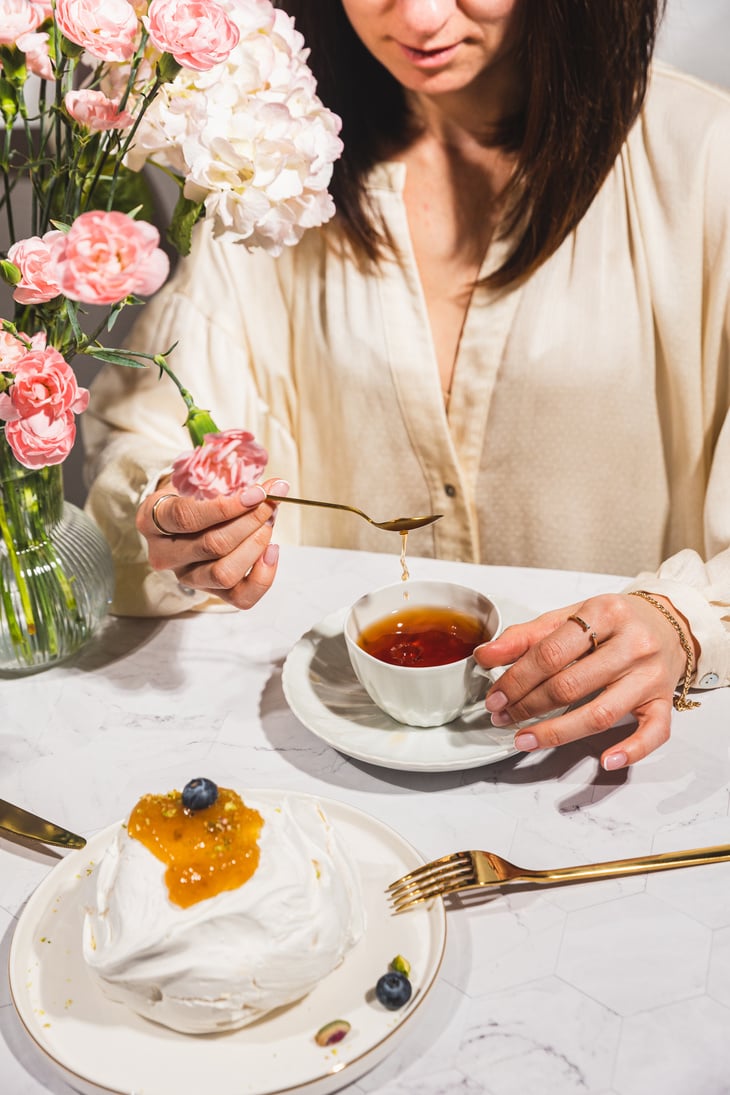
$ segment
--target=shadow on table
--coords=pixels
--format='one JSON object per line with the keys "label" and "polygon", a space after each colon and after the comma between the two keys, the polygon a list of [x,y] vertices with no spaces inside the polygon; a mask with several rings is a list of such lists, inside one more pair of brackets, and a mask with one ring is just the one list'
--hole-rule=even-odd
{"label": "shadow on table", "polygon": [[[116,685],[133,690],[148,684],[154,666],[154,684],[162,690],[171,691],[179,687],[183,680],[179,664],[179,653],[172,634],[156,649],[150,663],[126,663],[155,640],[168,621],[164,618],[122,617],[108,617],[97,634],[77,654],[61,663],[58,668],[71,673],[75,672],[84,674],[109,672]],[[49,670],[40,668],[36,674],[28,674],[29,677],[45,675]]]}
{"label": "shadow on table", "polygon": [[108,617],[99,633],[76,655],[65,664],[82,672],[91,672],[96,671],[116,662],[146,646],[160,630],[165,620],[158,618]]}
{"label": "shadow on table", "polygon": [[[519,754],[496,763],[465,770],[441,772],[412,772],[377,766],[339,753],[304,727],[289,710],[283,693],[280,663],[272,672],[263,689],[260,700],[260,714],[263,731],[273,747],[293,765],[310,776],[344,788],[373,789],[385,783],[405,791],[436,792],[482,783],[521,786],[532,786],[544,783],[560,783],[574,769],[589,759],[596,761],[593,775],[581,786],[571,788],[571,792],[559,805],[560,813],[570,813],[603,800],[625,785],[630,777],[630,768],[606,773],[600,766],[600,755],[607,748],[626,737],[630,731],[624,723],[597,738],[586,738],[555,749],[529,754]],[[292,724],[293,718],[301,729],[301,740],[293,745]],[[363,787],[363,774],[373,782],[371,788]]]}

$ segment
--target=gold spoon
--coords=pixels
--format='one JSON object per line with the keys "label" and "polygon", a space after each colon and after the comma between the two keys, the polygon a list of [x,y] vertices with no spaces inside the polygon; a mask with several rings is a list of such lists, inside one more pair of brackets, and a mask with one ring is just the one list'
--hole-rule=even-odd
{"label": "gold spoon", "polygon": [[268,494],[267,498],[271,501],[335,509],[354,513],[364,519],[377,528],[400,533],[407,532],[426,526],[440,519],[444,515],[438,514],[416,517],[401,517],[393,520],[380,522],[374,520],[361,510],[355,507],[343,504],[292,497]]}

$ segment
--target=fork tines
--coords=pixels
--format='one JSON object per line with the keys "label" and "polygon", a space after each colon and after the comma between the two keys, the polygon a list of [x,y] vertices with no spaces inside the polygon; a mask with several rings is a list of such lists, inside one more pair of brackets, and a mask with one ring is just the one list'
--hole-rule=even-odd
{"label": "fork tines", "polygon": [[441,858],[426,864],[404,876],[389,886],[387,891],[395,911],[399,912],[416,904],[442,895],[456,891],[473,884],[477,881],[471,855],[467,852],[458,852]]}

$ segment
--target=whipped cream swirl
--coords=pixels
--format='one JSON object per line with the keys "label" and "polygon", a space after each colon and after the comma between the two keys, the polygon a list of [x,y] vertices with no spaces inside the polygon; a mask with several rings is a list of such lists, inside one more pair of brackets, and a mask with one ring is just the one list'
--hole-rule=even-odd
{"label": "whipped cream swirl", "polygon": [[93,891],[83,922],[83,958],[107,995],[145,1017],[185,1033],[203,1033],[241,1027],[307,994],[341,962],[365,931],[363,908],[358,876],[338,842],[330,821],[316,799],[292,796],[276,806],[245,793],[245,805],[257,810],[265,820],[259,837],[260,862],[253,876],[241,886],[181,909],[170,901],[164,877],[165,865],[122,827],[91,876]]}

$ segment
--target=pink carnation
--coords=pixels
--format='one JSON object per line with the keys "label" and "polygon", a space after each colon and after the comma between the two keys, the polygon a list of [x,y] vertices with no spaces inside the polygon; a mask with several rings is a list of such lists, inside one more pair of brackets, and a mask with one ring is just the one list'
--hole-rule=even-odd
{"label": "pink carnation", "polygon": [[16,459],[24,466],[30,468],[38,468],[62,463],[66,459],[74,444],[76,432],[75,418],[73,412],[67,412],[56,418],[48,412],[42,411],[35,415],[5,423],[5,437]]}
{"label": "pink carnation", "polygon": [[19,37],[17,41],[17,47],[25,53],[25,61],[28,71],[42,79],[50,80],[54,78],[54,72],[49,53],[49,34],[45,32],[30,32]]}
{"label": "pink carnation", "polygon": [[74,120],[91,132],[97,132],[127,128],[133,124],[134,118],[128,111],[119,111],[119,99],[109,99],[103,92],[89,89],[68,91],[63,101],[68,112]]}
{"label": "pink carnation", "polygon": [[160,50],[171,54],[181,66],[198,71],[205,71],[226,60],[239,41],[240,32],[223,8],[212,0],[152,0],[148,15],[143,20],[153,44]]}
{"label": "pink carnation", "polygon": [[46,345],[46,332],[39,332],[31,337],[24,335],[18,336],[9,331],[0,330],[0,371],[13,371],[21,359],[28,353],[29,349],[38,350],[44,349]]}
{"label": "pink carnation", "polygon": [[125,0],[56,0],[56,21],[63,34],[71,41],[83,47],[94,57],[108,61],[118,61],[129,60],[135,52],[139,29],[138,17],[132,5]]}
{"label": "pink carnation", "polygon": [[155,292],[165,280],[169,271],[169,261],[164,251],[158,247],[159,233],[154,226],[145,221],[138,221],[121,212],[90,211],[79,215],[67,233],[54,240],[51,250],[51,265],[53,276],[57,278],[62,293],[69,299],[97,305],[109,305],[120,301],[132,294],[147,296]]}
{"label": "pink carnation", "polygon": [[191,453],[180,456],[173,464],[172,485],[179,494],[200,499],[210,499],[222,494],[227,495],[233,494],[259,479],[268,461],[268,453],[254,438],[253,434],[247,431],[233,429],[217,433],[206,434],[203,445],[194,449]]}
{"label": "pink carnation", "polygon": [[5,436],[16,458],[25,467],[39,467],[62,462],[73,445],[76,431],[74,415],[84,412],[88,404],[89,396],[88,390],[79,387],[73,371],[59,352],[52,347],[28,351],[13,365],[14,379],[8,393],[0,394],[0,418],[5,419]]}
{"label": "pink carnation", "polygon": [[35,30],[43,20],[43,14],[40,8],[36,8],[29,0],[0,0],[0,45],[6,45],[13,46],[21,36]]}
{"label": "pink carnation", "polygon": [[50,258],[49,242],[62,233],[53,231],[42,238],[35,236],[19,241],[11,246],[8,251],[8,259],[17,266],[21,273],[21,279],[15,287],[13,293],[13,299],[20,304],[35,304],[47,302],[58,296],[61,291],[49,268]]}
{"label": "pink carnation", "polygon": [[14,379],[9,394],[0,394],[0,417],[10,422],[46,411],[55,418],[70,411],[76,414],[83,412],[88,405],[89,391],[78,386],[75,374],[61,354],[53,347],[28,351],[13,367]]}

